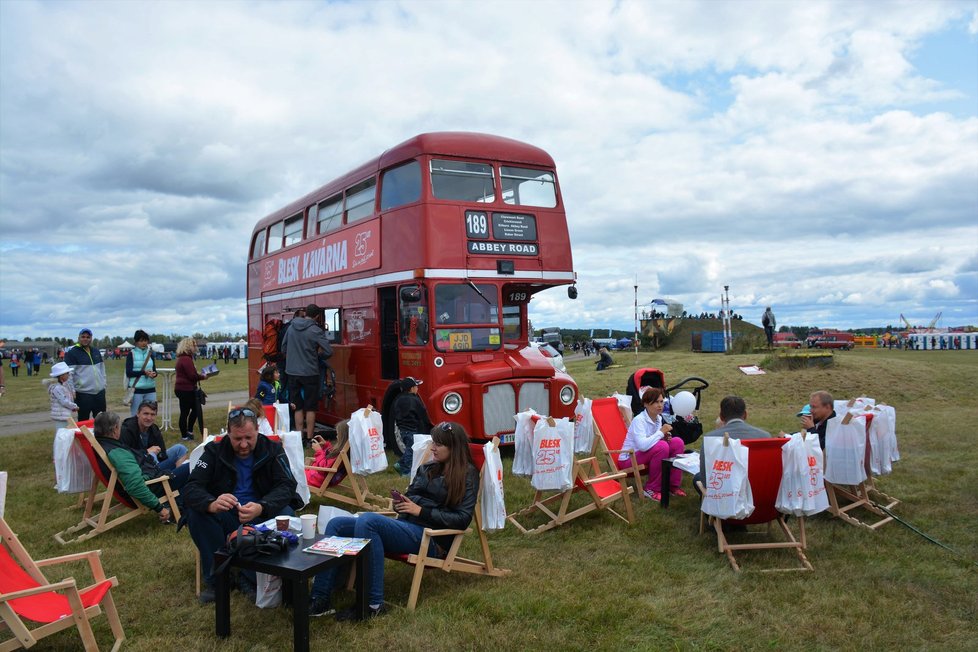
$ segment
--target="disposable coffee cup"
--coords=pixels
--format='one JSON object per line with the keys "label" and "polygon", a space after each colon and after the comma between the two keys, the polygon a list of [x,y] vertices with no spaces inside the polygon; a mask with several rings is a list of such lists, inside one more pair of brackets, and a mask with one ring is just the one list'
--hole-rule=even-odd
{"label": "disposable coffee cup", "polygon": [[276,516],[276,529],[279,531],[288,531],[290,524],[290,517],[286,515],[281,516]]}
{"label": "disposable coffee cup", "polygon": [[314,538],[316,533],[316,524],[317,516],[313,514],[305,514],[300,517],[302,533],[302,537],[308,539]]}

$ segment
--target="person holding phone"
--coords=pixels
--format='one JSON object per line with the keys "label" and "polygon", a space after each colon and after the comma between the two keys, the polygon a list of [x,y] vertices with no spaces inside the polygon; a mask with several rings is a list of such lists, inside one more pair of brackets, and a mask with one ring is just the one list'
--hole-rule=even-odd
{"label": "person holding phone", "polygon": [[[459,423],[444,422],[432,428],[432,461],[421,466],[412,482],[403,495],[398,492],[392,493],[395,519],[379,514],[366,512],[354,517],[340,517],[331,519],[326,526],[325,535],[365,538],[371,540],[368,563],[372,569],[368,591],[369,617],[375,617],[388,612],[383,600],[384,560],[386,553],[418,553],[424,528],[464,530],[472,520],[478,493],[479,475],[469,450],[467,433]],[[310,617],[336,613],[331,601],[337,572],[335,567],[316,575],[313,585],[309,610]],[[443,558],[452,536],[434,537],[427,554]],[[356,618],[356,611],[352,607],[336,614],[336,620],[351,620]]]}

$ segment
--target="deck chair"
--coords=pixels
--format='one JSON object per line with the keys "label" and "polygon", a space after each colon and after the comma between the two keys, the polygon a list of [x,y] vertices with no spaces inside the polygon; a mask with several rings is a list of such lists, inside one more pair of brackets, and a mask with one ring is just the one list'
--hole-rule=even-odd
{"label": "deck chair", "polygon": [[[624,471],[609,473],[602,472],[595,456],[574,461],[573,486],[565,491],[552,492],[536,491],[533,502],[527,507],[510,515],[506,518],[525,534],[536,534],[562,525],[578,517],[596,510],[605,510],[629,524],[634,524],[634,516],[630,494],[635,490],[627,484],[628,474]],[[544,514],[548,520],[530,529],[519,521],[536,512]],[[578,493],[587,495],[588,501],[582,506],[572,510],[570,506],[572,497]],[[611,505],[621,499],[625,508],[625,517],[613,509]],[[556,513],[549,507],[558,502]],[[552,494],[544,497],[547,492]]]}
{"label": "deck chair", "polygon": [[[77,628],[84,650],[96,652],[99,648],[89,621],[104,609],[115,641],[112,648],[113,652],[119,649],[125,637],[121,622],[111,592],[112,587],[119,586],[116,577],[106,578],[100,560],[100,551],[81,552],[44,560],[33,560],[4,519],[0,516],[0,533],[3,543],[0,547],[0,618],[4,627],[12,632],[15,638],[0,642],[0,652],[31,648],[42,638],[73,626]],[[47,580],[41,571],[42,567],[87,559],[94,581],[91,586],[79,589],[74,578],[52,583]],[[33,628],[26,621],[44,624]]]}
{"label": "deck chair", "polygon": [[[94,474],[92,485],[86,496],[82,520],[77,524],[53,536],[61,544],[87,540],[117,526],[152,511],[131,498],[118,479],[118,474],[106,453],[87,426],[80,426],[74,436],[91,464]],[[164,495],[158,499],[169,506],[175,520],[179,522],[181,514],[175,499],[180,493],[171,489],[168,475],[146,481],[147,486],[161,485]],[[99,492],[100,486],[104,486],[106,490]]]}
{"label": "deck chair", "polygon": [[609,472],[614,473],[618,471],[617,461],[619,454],[626,452],[630,455],[631,467],[622,471],[631,475],[634,485],[636,495],[641,495],[644,488],[644,483],[641,476],[648,473],[646,465],[637,463],[634,451],[626,451],[622,449],[627,433],[627,420],[622,411],[628,408],[621,408],[614,397],[593,400],[591,410],[595,434],[592,455],[607,459]]}
{"label": "deck chair", "polygon": [[[856,485],[843,485],[825,481],[826,490],[829,501],[829,513],[847,523],[859,527],[875,530],[894,520],[888,511],[901,502],[877,489],[871,467],[871,440],[869,432],[873,417],[872,413],[866,414],[866,449],[865,460],[866,480]],[[863,509],[880,518],[874,522],[868,522],[859,518],[851,512],[858,509]],[[848,425],[853,417],[848,412],[841,422]]]}
{"label": "deck chair", "polygon": [[[474,510],[474,528],[478,536],[481,558],[471,559],[462,557],[458,554],[466,534],[472,533],[472,526],[465,530],[425,528],[417,554],[387,554],[386,558],[415,566],[407,606],[408,611],[415,610],[425,569],[438,569],[447,573],[456,572],[497,577],[508,575],[511,570],[498,568],[494,564],[486,534],[482,527],[481,507],[482,491],[482,476],[485,459],[484,446],[477,444],[469,444],[470,452],[480,474],[479,492]],[[432,537],[452,535],[453,539],[444,558],[432,557],[428,555],[429,544]],[[356,575],[351,571],[347,587],[352,589]],[[499,437],[494,437],[492,441],[494,448],[499,446]]]}
{"label": "deck chair", "polygon": [[[775,507],[782,476],[782,448],[789,438],[740,439],[740,441],[748,450],[748,477],[755,507],[754,511],[747,519],[735,520],[722,520],[711,516],[707,518],[717,532],[718,552],[725,553],[735,573],[742,571],[734,553],[747,550],[786,549],[794,551],[800,563],[800,567],[763,569],[764,572],[779,571],[812,571],[813,569],[804,552],[807,547],[804,516],[798,517],[800,535],[797,540],[786,524],[784,517]],[[723,530],[723,525],[749,525],[766,524],[769,539],[772,530],[771,523],[777,523],[786,540],[752,543],[730,544]],[[699,533],[703,534],[707,515],[701,512]],[[698,483],[702,494],[706,492],[702,483]],[[761,533],[747,532],[746,537]]]}
{"label": "deck chair", "polygon": [[[366,511],[392,511],[391,499],[371,492],[364,476],[352,473],[352,464],[350,460],[350,442],[348,437],[336,457],[332,458],[334,463],[328,467],[319,467],[314,465],[314,458],[307,457],[305,469],[324,473],[325,477],[320,487],[309,486],[311,496],[316,496],[354,506]],[[333,486],[329,485],[341,471],[345,473],[341,481]]]}

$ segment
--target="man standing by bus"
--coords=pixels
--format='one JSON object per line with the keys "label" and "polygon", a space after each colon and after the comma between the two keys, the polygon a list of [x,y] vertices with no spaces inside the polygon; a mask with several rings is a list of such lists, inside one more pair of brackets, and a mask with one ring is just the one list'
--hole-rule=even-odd
{"label": "man standing by bus", "polygon": [[91,329],[83,328],[79,333],[78,342],[65,353],[64,362],[72,368],[72,378],[76,391],[76,402],[79,407],[78,420],[83,421],[106,410],[106,375],[104,363],[98,349],[91,346],[93,335]]}
{"label": "man standing by bus", "polygon": [[314,303],[306,307],[306,317],[295,317],[291,322],[282,344],[282,351],[286,359],[286,371],[288,375],[289,401],[296,405],[296,426],[304,431],[304,443],[310,441],[314,434],[316,413],[321,396],[321,386],[319,366],[319,350],[328,359],[332,354],[331,344],[325,332],[318,322],[324,311]]}

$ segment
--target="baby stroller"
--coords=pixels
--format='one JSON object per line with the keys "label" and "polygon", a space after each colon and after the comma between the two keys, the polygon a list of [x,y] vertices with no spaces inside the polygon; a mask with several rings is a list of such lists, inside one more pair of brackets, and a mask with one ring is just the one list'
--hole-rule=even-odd
{"label": "baby stroller", "polygon": [[694,415],[685,419],[673,415],[668,397],[676,391],[690,391],[696,399],[696,409],[700,407],[701,392],[710,386],[707,381],[699,377],[689,377],[672,386],[666,386],[664,373],[660,369],[650,368],[641,368],[628,377],[626,388],[626,393],[631,399],[631,406],[633,415],[637,415],[644,409],[640,392],[641,388],[655,387],[665,390],[667,399],[663,414],[664,421],[673,425],[673,434],[680,437],[687,446],[698,439],[703,433],[702,425]]}

